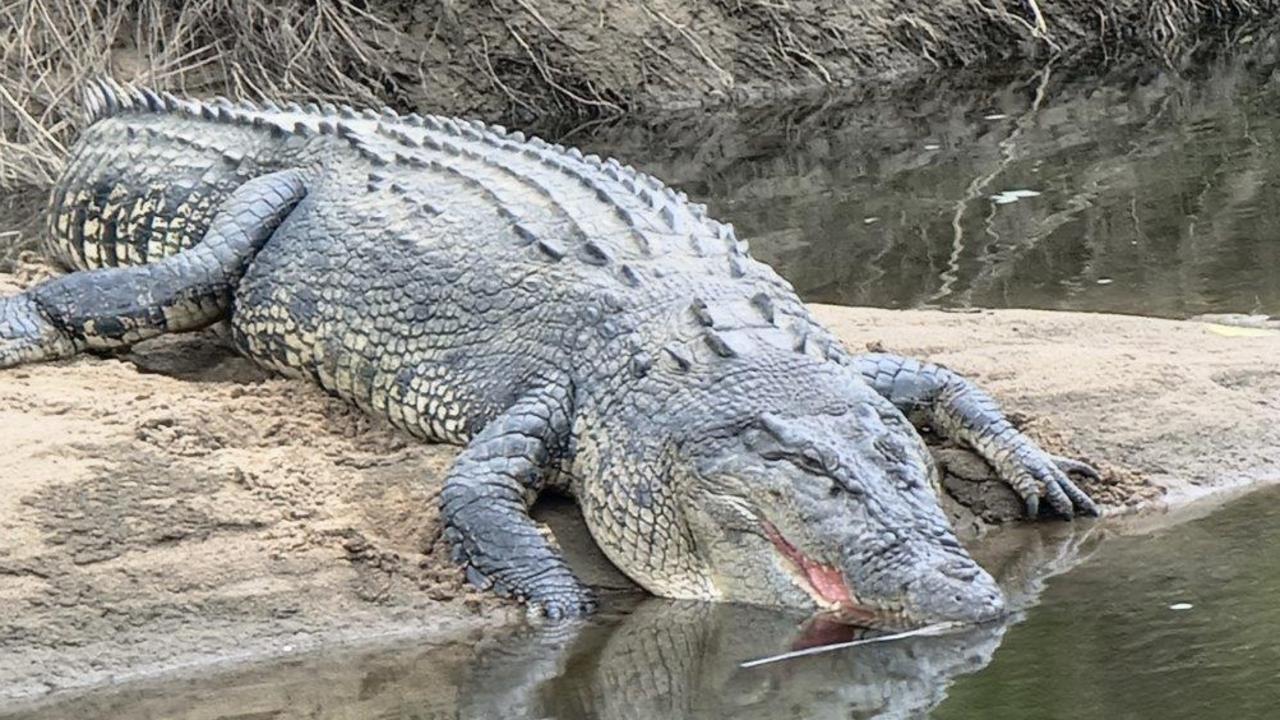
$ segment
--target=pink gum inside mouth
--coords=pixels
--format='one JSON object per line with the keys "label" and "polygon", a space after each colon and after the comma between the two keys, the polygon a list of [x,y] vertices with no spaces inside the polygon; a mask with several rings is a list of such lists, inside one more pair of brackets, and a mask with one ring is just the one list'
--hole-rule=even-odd
{"label": "pink gum inside mouth", "polygon": [[841,571],[836,568],[814,561],[789,542],[774,525],[765,520],[764,525],[767,535],[781,554],[785,557],[803,574],[813,594],[823,602],[831,606],[849,609],[857,609],[858,605]]}

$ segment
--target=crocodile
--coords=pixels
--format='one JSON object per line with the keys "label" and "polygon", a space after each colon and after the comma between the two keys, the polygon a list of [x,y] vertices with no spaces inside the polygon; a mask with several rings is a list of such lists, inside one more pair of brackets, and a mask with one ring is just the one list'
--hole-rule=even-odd
{"label": "crocodile", "polygon": [[526,603],[531,614],[554,619],[589,613],[599,602],[528,510],[542,492],[568,493],[579,503],[589,532],[608,558],[642,587],[659,596],[826,610],[861,623],[977,622],[1003,614],[1002,591],[961,545],[939,503],[939,475],[916,424],[975,449],[1022,498],[1029,517],[1097,515],[1098,509],[1070,475],[1097,476],[1086,463],[1049,454],[1014,426],[990,395],[946,367],[885,353],[853,354],[813,318],[791,286],[701,204],[628,165],[478,121],[331,105],[194,99],[100,78],[86,84],[86,123],[50,196],[46,251],[72,271],[0,301],[0,367],[118,350],[155,336],[217,326],[238,351],[269,371],[307,380],[419,439],[463,445],[439,492],[443,536],[470,583]]}

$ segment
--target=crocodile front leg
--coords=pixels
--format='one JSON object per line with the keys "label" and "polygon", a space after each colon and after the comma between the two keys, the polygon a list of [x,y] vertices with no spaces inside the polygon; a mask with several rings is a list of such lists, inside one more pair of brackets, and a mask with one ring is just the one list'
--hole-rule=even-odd
{"label": "crocodile front leg", "polygon": [[446,538],[452,546],[456,559],[464,564],[468,579],[479,588],[492,588],[501,595],[516,597],[552,619],[585,614],[595,607],[594,594],[574,576],[560,552],[551,545],[529,515],[529,508],[545,485],[546,468],[560,450],[566,446],[571,426],[567,390],[557,387],[527,396],[491,422],[465,447],[447,477],[440,497]]}
{"label": "crocodile front leg", "polygon": [[1096,504],[1069,479],[1068,473],[1073,472],[1096,478],[1098,472],[1085,463],[1049,454],[1012,425],[992,398],[978,387],[945,367],[891,354],[874,353],[852,357],[853,365],[873,388],[910,417],[923,414],[928,423],[945,436],[968,445],[981,455],[1022,498],[1029,516],[1037,517],[1042,497],[1056,514],[1069,518],[1079,514],[1096,516],[1100,513]]}
{"label": "crocodile front leg", "polygon": [[231,194],[199,244],[153,264],[77,272],[51,280],[12,297],[0,298],[0,368],[32,362],[65,358],[84,350],[120,348],[163,333],[200,329],[226,316],[236,284],[252,258],[306,193],[302,178],[296,171],[282,171],[250,180]]}

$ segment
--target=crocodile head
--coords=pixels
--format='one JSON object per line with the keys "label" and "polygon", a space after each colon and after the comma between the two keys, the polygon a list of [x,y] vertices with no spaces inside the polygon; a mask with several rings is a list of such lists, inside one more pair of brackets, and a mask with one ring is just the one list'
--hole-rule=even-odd
{"label": "crocodile head", "polygon": [[719,600],[765,605],[806,607],[834,611],[857,623],[874,626],[900,626],[946,621],[978,622],[1003,614],[1003,596],[996,584],[959,543],[934,494],[935,469],[922,440],[903,415],[867,387],[841,387],[842,400],[808,402],[802,397],[756,404],[772,406],[717,432],[691,432],[682,440],[670,469],[673,488],[705,583]]}

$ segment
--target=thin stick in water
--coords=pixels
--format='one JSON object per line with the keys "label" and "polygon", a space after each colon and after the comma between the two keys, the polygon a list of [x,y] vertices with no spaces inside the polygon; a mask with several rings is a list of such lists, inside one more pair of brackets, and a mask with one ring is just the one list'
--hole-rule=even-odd
{"label": "thin stick in water", "polygon": [[827,645],[817,646],[743,662],[739,667],[746,668],[755,667],[780,661],[823,653],[867,644],[884,642],[918,636],[927,636],[940,635],[959,626],[955,623],[938,623],[911,630],[882,636],[861,639]]}

